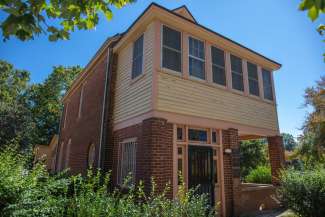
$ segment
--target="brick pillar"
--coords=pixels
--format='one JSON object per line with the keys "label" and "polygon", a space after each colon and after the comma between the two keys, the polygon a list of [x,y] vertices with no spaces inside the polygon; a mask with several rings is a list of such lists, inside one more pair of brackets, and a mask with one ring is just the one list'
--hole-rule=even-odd
{"label": "brick pillar", "polygon": [[145,158],[147,162],[145,162],[144,170],[142,174],[145,182],[145,188],[147,192],[150,191],[150,178],[153,177],[156,183],[156,192],[163,192],[168,183],[170,187],[170,191],[167,192],[167,197],[172,199],[173,167],[173,126],[171,123],[167,123],[167,120],[159,118],[150,118],[143,121],[142,128],[143,129],[142,134],[143,147],[146,151],[146,155]]}
{"label": "brick pillar", "polygon": [[272,178],[272,184],[275,185],[279,185],[279,173],[282,168],[283,168],[285,161],[284,154],[283,141],[281,136],[274,136],[272,137],[268,137],[267,140],[268,140],[269,156],[271,168]]}
{"label": "brick pillar", "polygon": [[[222,130],[223,140],[223,146],[224,158],[223,156],[224,169],[225,201],[224,201],[226,208],[226,217],[230,217],[237,216],[239,210],[235,207],[239,207],[240,199],[240,161],[239,138],[237,129]],[[231,154],[224,153],[225,149],[230,149],[232,150]]]}

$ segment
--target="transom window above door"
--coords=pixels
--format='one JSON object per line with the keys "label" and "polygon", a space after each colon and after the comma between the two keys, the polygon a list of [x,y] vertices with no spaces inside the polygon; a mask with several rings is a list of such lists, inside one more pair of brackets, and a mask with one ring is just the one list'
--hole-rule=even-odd
{"label": "transom window above door", "polygon": [[188,132],[188,140],[190,141],[207,142],[208,140],[208,134],[207,130],[193,129],[189,129]]}
{"label": "transom window above door", "polygon": [[189,38],[189,75],[200,79],[205,80],[205,49],[204,42],[194,38],[190,37]]}

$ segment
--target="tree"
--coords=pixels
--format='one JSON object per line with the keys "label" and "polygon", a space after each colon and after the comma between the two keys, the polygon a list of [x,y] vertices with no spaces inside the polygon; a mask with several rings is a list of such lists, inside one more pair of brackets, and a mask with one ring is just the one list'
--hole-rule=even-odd
{"label": "tree", "polygon": [[12,64],[4,61],[0,60],[0,130],[0,146],[2,147],[11,143],[18,144],[22,149],[26,149],[31,139],[29,132],[33,130],[34,126],[31,120],[31,114],[29,109],[27,105],[28,99],[27,95],[29,78],[30,75],[28,71],[15,69]]}
{"label": "tree", "polygon": [[267,148],[266,141],[262,139],[258,140],[252,140],[242,141],[240,145],[240,169],[241,177],[245,177],[249,174],[251,170],[255,169],[259,166],[263,166],[267,164],[268,160],[267,159]]}
{"label": "tree", "polygon": [[50,140],[54,134],[58,134],[59,126],[60,116],[62,112],[62,98],[71,85],[76,76],[81,72],[82,68],[79,66],[72,67],[68,67],[58,66],[59,67],[54,67],[52,72],[44,82],[39,84],[33,84],[30,88],[28,93],[29,101],[29,105],[32,115],[32,119],[36,126],[32,136],[33,138],[33,144],[49,144]]}
{"label": "tree", "polygon": [[[299,6],[299,9],[303,11],[308,11],[308,15],[311,20],[314,21],[318,18],[320,14],[325,12],[325,0],[302,0]],[[317,31],[322,35],[324,35],[325,31],[325,25],[321,23],[317,29]],[[324,57],[325,59],[325,55],[324,53]]]}
{"label": "tree", "polygon": [[281,136],[283,137],[283,141],[285,149],[285,150],[289,151],[293,151],[296,146],[297,146],[297,142],[295,141],[293,136],[290,134],[286,133],[282,133]]}
{"label": "tree", "polygon": [[89,1],[85,0],[64,0],[66,1],[51,0],[47,1],[43,0],[36,1],[32,0],[4,0],[0,2],[0,9],[8,15],[0,24],[2,31],[3,39],[6,40],[10,38],[10,36],[14,36],[23,41],[32,39],[39,34],[49,33],[49,41],[55,41],[59,39],[69,39],[70,33],[76,29],[83,30],[93,29],[98,23],[100,14],[104,14],[107,20],[111,20],[113,15],[110,7],[114,6],[120,8],[130,3],[134,2],[134,0],[93,0]]}

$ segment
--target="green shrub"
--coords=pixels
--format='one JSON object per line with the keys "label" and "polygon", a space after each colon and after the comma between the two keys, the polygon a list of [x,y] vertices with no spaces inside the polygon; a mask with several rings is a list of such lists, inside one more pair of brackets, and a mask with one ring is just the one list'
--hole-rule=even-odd
{"label": "green shrub", "polygon": [[257,168],[251,171],[250,172],[245,178],[245,181],[251,183],[269,184],[273,183],[272,182],[271,168],[266,166],[258,166]]}
{"label": "green shrub", "polygon": [[287,171],[283,172],[281,179],[281,186],[279,190],[282,202],[289,208],[293,210],[296,214],[302,217],[325,217],[325,168],[316,168],[315,169],[303,171],[299,171],[291,169]]}
{"label": "green shrub", "polygon": [[207,204],[207,197],[204,195],[196,195],[194,190],[185,191],[184,183],[180,188],[176,200],[171,200],[166,197],[166,192],[170,190],[167,185],[164,193],[155,193],[156,186],[153,180],[151,184],[151,194],[144,194],[144,186],[141,181],[138,186],[130,186],[127,192],[122,192],[117,189],[109,192],[108,188],[110,180],[109,175],[103,176],[99,170],[95,174],[90,169],[86,177],[80,175],[68,177],[65,172],[55,175],[50,175],[46,170],[44,165],[38,164],[29,169],[26,165],[28,160],[22,155],[11,149],[7,149],[0,152],[0,216],[26,217],[38,216],[95,217],[99,216],[106,217],[140,217],[144,216],[151,217],[155,216],[164,217],[176,217],[180,216],[193,217],[198,217],[213,216],[213,213]]}

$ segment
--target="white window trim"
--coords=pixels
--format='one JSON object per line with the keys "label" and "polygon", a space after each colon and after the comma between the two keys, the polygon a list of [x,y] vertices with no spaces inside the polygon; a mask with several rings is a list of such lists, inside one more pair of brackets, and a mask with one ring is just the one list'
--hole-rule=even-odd
{"label": "white window trim", "polygon": [[[182,75],[183,69],[183,34],[182,32],[165,24],[162,24],[161,26],[160,33],[161,37],[160,41],[161,45],[160,65],[163,70],[170,73],[178,75]],[[167,68],[163,66],[163,48],[166,48],[176,52],[180,53],[181,57],[181,71],[178,71]],[[175,49],[170,47],[163,44],[163,30],[164,26],[180,33],[181,39],[181,45],[180,50]]]}
{"label": "white window trim", "polygon": [[[143,71],[144,65],[144,58],[145,38],[145,34],[143,33],[133,41],[132,52],[132,61],[131,76],[131,80],[136,80],[144,74],[144,69]],[[141,72],[135,77],[133,77],[133,71],[134,55],[134,46],[136,41],[141,38],[142,37],[143,37],[142,52],[142,57],[141,68]],[[138,55],[136,59],[140,57]]]}
{"label": "white window trim", "polygon": [[[206,59],[205,61],[206,53],[206,46],[205,41],[192,36],[188,36],[188,64],[189,76],[194,79],[203,80],[207,80],[206,65]],[[193,75],[191,75],[190,68],[190,58],[192,58],[200,61],[203,62],[204,70],[204,79],[197,77]],[[199,57],[194,56],[190,54],[190,38],[195,39],[193,40],[197,40],[203,43],[204,59],[203,59]]]}

